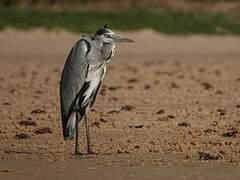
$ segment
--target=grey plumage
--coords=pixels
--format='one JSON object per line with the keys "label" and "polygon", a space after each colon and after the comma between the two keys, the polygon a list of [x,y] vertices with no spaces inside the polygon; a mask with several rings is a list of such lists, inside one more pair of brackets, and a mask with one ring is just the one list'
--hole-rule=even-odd
{"label": "grey plumage", "polygon": [[84,114],[84,107],[81,107],[81,102],[78,101],[83,97],[84,91],[86,91],[87,82],[86,80],[90,66],[90,59],[89,55],[90,51],[90,46],[88,41],[84,38],[83,38],[77,42],[72,49],[68,57],[63,70],[60,86],[61,109],[62,122],[63,128],[63,134],[65,139],[69,139],[74,135],[75,131],[75,126],[71,129],[67,128],[68,121],[72,113],[77,111],[81,112],[81,119]]}
{"label": "grey plumage", "polygon": [[122,38],[111,31],[105,27],[100,29],[92,36],[84,36],[74,45],[69,54],[64,67],[61,78],[60,87],[60,93],[61,111],[63,134],[65,140],[72,138],[76,131],[76,146],[75,153],[78,154],[78,124],[84,116],[85,120],[87,135],[88,153],[92,152],[90,146],[90,135],[88,122],[87,115],[89,114],[89,110],[93,105],[100,87],[101,83],[106,71],[106,67],[115,53],[115,42],[133,42],[130,39]]}

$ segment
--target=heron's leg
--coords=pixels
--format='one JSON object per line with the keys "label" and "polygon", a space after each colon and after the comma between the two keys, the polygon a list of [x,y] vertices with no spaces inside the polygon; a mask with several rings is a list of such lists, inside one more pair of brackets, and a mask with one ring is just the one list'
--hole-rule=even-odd
{"label": "heron's leg", "polygon": [[87,112],[84,117],[85,119],[86,132],[87,142],[87,153],[89,154],[93,154],[94,153],[91,148],[90,132],[89,126],[90,116],[90,112]]}
{"label": "heron's leg", "polygon": [[78,112],[76,114],[76,140],[75,151],[75,155],[80,155],[83,153],[80,153],[79,148],[79,128],[80,116]]}

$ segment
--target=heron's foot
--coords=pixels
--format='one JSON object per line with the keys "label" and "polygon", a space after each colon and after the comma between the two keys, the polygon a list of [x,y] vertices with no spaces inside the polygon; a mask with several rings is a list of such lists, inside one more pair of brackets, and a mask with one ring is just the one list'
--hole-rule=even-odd
{"label": "heron's foot", "polygon": [[91,149],[90,148],[87,150],[87,154],[92,155],[96,155],[98,153],[96,153]]}
{"label": "heron's foot", "polygon": [[75,155],[80,156],[81,155],[85,155],[78,150],[75,150]]}

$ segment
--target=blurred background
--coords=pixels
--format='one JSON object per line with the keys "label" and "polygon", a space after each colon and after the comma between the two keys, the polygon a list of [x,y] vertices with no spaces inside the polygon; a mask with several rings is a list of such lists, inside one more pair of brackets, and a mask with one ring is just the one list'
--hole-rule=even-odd
{"label": "blurred background", "polygon": [[234,10],[239,10],[240,4],[240,0],[150,0],[152,1],[146,0],[124,0],[120,1],[112,0],[1,0],[1,7],[37,7],[55,9],[63,9],[67,8],[82,9],[86,8],[91,9],[98,10],[115,9],[144,8],[157,8],[155,7],[174,9],[187,9],[210,10],[219,10],[223,11]]}
{"label": "blurred background", "polygon": [[145,28],[151,28],[162,33],[173,34],[190,34],[194,33],[207,34],[239,34],[240,30],[240,0],[154,0],[150,1],[146,0],[124,0],[120,1],[112,0],[0,0],[0,28],[12,27],[22,29],[27,29],[37,27],[44,27],[48,29],[57,28],[62,28],[76,32],[87,32],[95,30],[98,27],[105,23],[111,24],[111,28],[122,30],[133,30]]}

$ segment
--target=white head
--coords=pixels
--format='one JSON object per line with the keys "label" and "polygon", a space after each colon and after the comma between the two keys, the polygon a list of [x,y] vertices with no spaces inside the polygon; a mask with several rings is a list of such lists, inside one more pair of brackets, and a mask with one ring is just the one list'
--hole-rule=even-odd
{"label": "white head", "polygon": [[103,42],[117,43],[124,42],[134,42],[133,40],[126,38],[120,36],[115,34],[112,30],[108,29],[107,25],[103,25],[105,26],[103,27],[96,31],[96,32],[93,37],[95,38],[93,39],[101,40]]}

